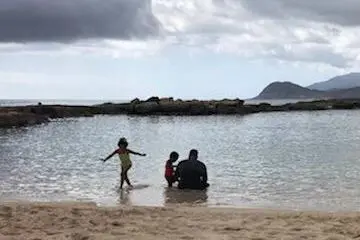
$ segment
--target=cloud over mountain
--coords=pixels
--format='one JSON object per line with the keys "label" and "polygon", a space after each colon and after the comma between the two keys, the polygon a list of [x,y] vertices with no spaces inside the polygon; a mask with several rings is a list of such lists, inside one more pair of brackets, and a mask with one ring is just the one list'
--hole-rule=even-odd
{"label": "cloud over mountain", "polygon": [[356,0],[339,1],[335,0],[321,0],[317,1],[307,0],[276,0],[272,1],[264,0],[205,0],[201,1],[191,0],[154,0],[154,14],[158,17],[164,28],[169,31],[173,37],[184,44],[192,46],[204,46],[215,51],[231,53],[260,59],[265,58],[271,58],[283,61],[312,63],[339,68],[347,68],[356,66],[360,55],[360,15],[360,2]]}
{"label": "cloud over mountain", "polygon": [[270,1],[258,0],[239,0],[245,8],[261,17],[265,16],[271,19],[280,19],[284,20],[295,19],[300,19],[308,21],[316,21],[322,23],[327,23],[336,24],[342,26],[360,26],[360,20],[359,16],[360,8],[360,2],[355,0],[316,0],[318,1],[304,0],[300,1],[296,0],[274,0]]}

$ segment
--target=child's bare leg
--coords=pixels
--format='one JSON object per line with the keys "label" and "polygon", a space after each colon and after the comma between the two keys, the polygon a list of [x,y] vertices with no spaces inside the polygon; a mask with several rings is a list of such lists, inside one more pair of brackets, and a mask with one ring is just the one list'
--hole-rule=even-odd
{"label": "child's bare leg", "polygon": [[125,180],[128,185],[132,187],[132,185],[129,180],[127,176],[125,179]]}
{"label": "child's bare leg", "polygon": [[124,188],[123,187],[124,182],[125,178],[125,172],[123,168],[122,167],[121,176],[120,185],[120,189]]}
{"label": "child's bare leg", "polygon": [[132,183],[131,185],[129,178],[128,177],[128,172],[131,167],[130,165],[125,171],[124,178],[127,184],[132,187]]}
{"label": "child's bare leg", "polygon": [[172,187],[172,182],[173,184],[172,178],[167,176],[166,178],[167,184],[168,182],[168,187]]}
{"label": "child's bare leg", "polygon": [[130,186],[132,186],[129,180],[127,173],[127,170],[125,174],[125,179],[126,183]]}

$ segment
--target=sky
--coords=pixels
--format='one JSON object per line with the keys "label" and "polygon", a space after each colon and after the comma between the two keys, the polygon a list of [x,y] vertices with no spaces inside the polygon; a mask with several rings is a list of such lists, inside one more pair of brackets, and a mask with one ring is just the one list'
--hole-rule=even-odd
{"label": "sky", "polygon": [[153,96],[193,99],[251,98],[259,94],[264,87],[273,81],[290,81],[303,86],[326,80],[337,75],[360,70],[360,1],[356,0],[203,0],[66,0],[59,1],[44,0],[0,0],[0,99],[132,99],[136,97],[143,99]]}

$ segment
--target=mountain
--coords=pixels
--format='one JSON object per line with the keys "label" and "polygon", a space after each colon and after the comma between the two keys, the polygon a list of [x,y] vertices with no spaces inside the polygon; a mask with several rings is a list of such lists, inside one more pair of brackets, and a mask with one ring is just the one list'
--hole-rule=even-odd
{"label": "mountain", "polygon": [[306,88],[290,82],[274,82],[270,84],[254,99],[304,99],[315,98],[322,95],[324,93],[323,92]]}
{"label": "mountain", "polygon": [[349,74],[337,76],[326,81],[315,83],[307,87],[308,88],[314,90],[326,91],[338,89],[347,89],[351,88],[360,87],[360,73],[349,73]]}
{"label": "mountain", "polygon": [[357,87],[345,89],[334,89],[329,91],[325,91],[313,90],[306,88],[290,82],[274,82],[265,87],[264,89],[258,96],[253,99],[315,99],[326,99],[330,98],[335,99],[360,99],[360,87]]}
{"label": "mountain", "polygon": [[328,91],[324,92],[323,96],[327,97],[325,98],[345,99],[359,99],[360,97],[360,87],[355,87],[353,88],[343,89]]}

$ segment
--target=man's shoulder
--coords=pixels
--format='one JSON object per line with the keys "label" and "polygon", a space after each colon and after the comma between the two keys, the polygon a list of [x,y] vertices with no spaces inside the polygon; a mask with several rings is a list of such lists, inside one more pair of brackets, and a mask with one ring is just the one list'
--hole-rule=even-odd
{"label": "man's shoulder", "polygon": [[188,162],[189,161],[185,159],[185,160],[180,161],[177,165],[178,168],[182,166],[187,164]]}
{"label": "man's shoulder", "polygon": [[197,160],[197,163],[202,166],[205,167],[207,166],[201,161]]}
{"label": "man's shoulder", "polygon": [[186,163],[188,160],[185,159],[185,160],[180,161],[178,164],[178,165]]}

